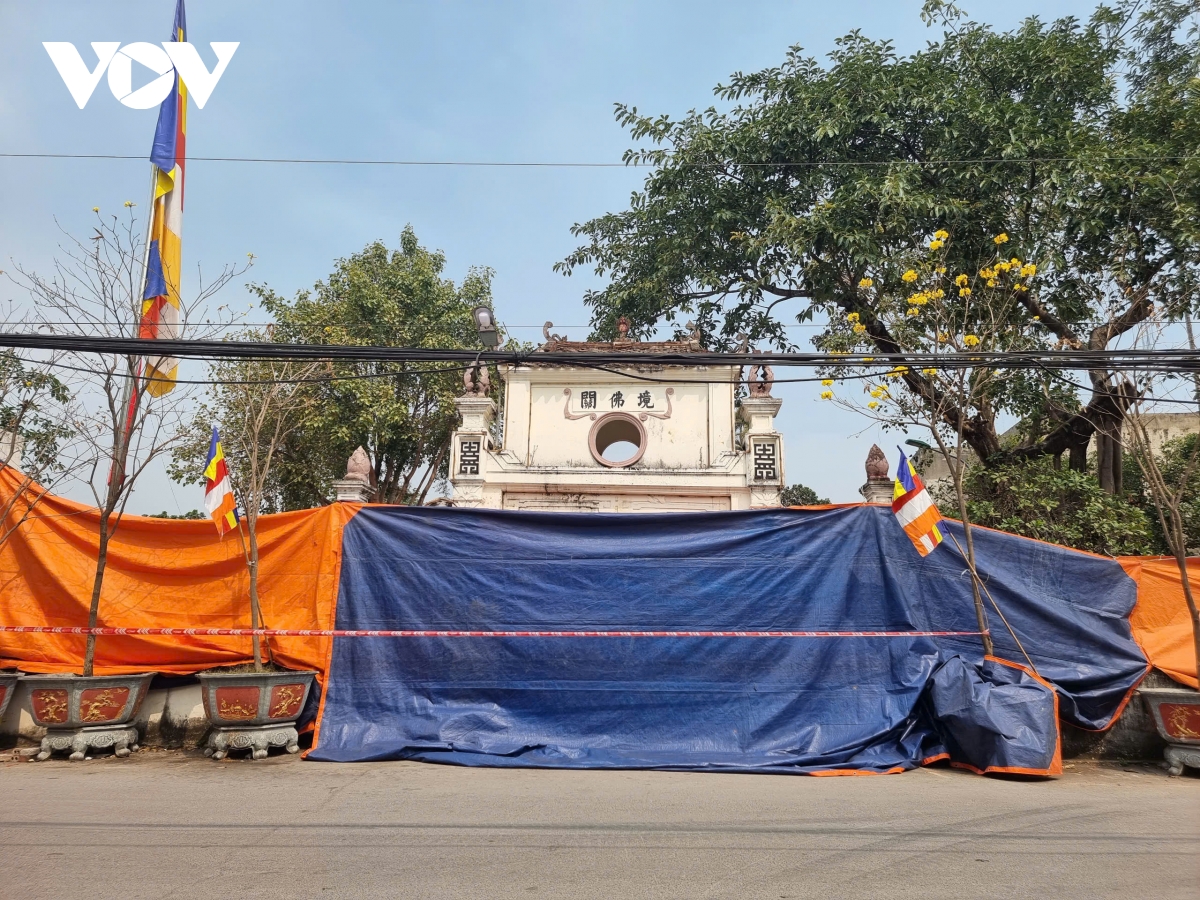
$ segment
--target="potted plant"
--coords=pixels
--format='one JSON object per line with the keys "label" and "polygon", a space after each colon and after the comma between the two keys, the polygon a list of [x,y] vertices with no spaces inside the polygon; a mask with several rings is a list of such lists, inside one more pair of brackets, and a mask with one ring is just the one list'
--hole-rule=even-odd
{"label": "potted plant", "polygon": [[[180,442],[187,412],[192,406],[185,390],[176,390],[177,359],[71,350],[76,389],[84,400],[73,416],[74,436],[98,512],[98,541],[81,674],[24,675],[30,689],[33,720],[48,730],[36,759],[46,759],[56,750],[71,750],[71,760],[83,759],[90,748],[114,748],[119,757],[137,748],[137,729],[131,724],[155,674],[96,675],[94,671],[100,609],[111,540],[119,527],[135,483],[150,464]],[[217,279],[200,289],[189,303],[179,298],[177,265],[173,272],[170,260],[149,259],[131,202],[126,202],[127,216],[103,218],[97,210],[95,233],[87,242],[71,237],[50,278],[18,268],[44,327],[57,334],[94,335],[97,330],[127,339],[215,335],[221,322],[194,329],[195,312],[244,268],[226,267]],[[151,228],[161,227],[160,197]]]}
{"label": "potted plant", "polygon": [[[1163,447],[1173,453],[1155,453],[1146,406],[1154,387],[1167,384],[1167,377],[1157,373],[1140,373],[1118,387],[1118,400],[1128,406],[1124,436],[1118,423],[1110,429],[1106,442],[1120,453],[1121,437],[1126,436],[1142,478],[1142,493],[1156,513],[1164,541],[1179,570],[1181,585],[1190,620],[1197,671],[1200,675],[1200,614],[1189,578],[1188,545],[1189,508],[1200,485],[1200,435],[1193,434]],[[1200,769],[1200,692],[1183,685],[1167,688],[1144,688],[1139,691],[1153,718],[1160,736],[1166,741],[1165,763],[1171,775],[1181,775],[1185,766]],[[1140,342],[1153,347],[1164,325],[1161,321],[1151,319],[1141,327]],[[1200,376],[1193,375],[1190,380],[1194,400],[1200,403]],[[1191,350],[1196,350],[1190,318],[1185,321]]]}
{"label": "potted plant", "polygon": [[[303,421],[304,415],[316,402],[311,383],[325,363],[281,360],[238,360],[213,363],[209,398],[197,414],[194,434],[205,428],[212,431],[203,468],[206,507],[222,539],[227,532],[236,530],[247,562],[249,611],[252,629],[264,628],[259,595],[259,548],[257,526],[260,513],[270,500],[272,466],[286,437]],[[204,753],[219,761],[232,749],[248,749],[255,760],[266,756],[270,747],[282,747],[292,754],[299,749],[296,725],[317,672],[291,671],[275,665],[265,666],[259,634],[252,635],[253,666],[199,673],[205,711],[211,726]],[[200,445],[179,448],[171,468],[177,480],[197,480]],[[241,340],[269,340],[269,335],[247,330]],[[227,461],[222,436],[230,451],[234,466]]]}

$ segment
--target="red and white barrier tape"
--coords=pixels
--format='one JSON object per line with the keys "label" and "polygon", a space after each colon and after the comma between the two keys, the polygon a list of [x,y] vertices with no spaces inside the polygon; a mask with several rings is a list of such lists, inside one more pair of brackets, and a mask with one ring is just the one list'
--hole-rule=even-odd
{"label": "red and white barrier tape", "polygon": [[143,628],[36,626],[0,626],[0,633],[37,633],[110,636],[172,635],[185,636],[252,636],[319,637],[469,638],[508,637],[559,638],[671,638],[717,637],[740,638],[816,638],[865,637],[869,638],[979,636],[982,632],[972,631],[796,631],[782,630],[758,631],[690,630],[577,630],[555,631],[503,630],[367,630],[335,629],[293,629]]}

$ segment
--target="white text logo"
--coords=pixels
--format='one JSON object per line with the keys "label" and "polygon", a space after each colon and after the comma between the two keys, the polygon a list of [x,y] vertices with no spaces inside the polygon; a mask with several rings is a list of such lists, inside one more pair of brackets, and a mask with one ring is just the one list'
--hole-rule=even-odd
{"label": "white text logo", "polygon": [[[83,110],[106,70],[110,91],[122,104],[135,109],[148,109],[159,105],[169,94],[174,83],[174,72],[178,73],[198,108],[203,108],[238,47],[239,42],[213,42],[209,44],[218,59],[215,67],[210,73],[193,44],[182,42],[163,42],[161,46],[144,42],[136,42],[122,46],[117,42],[92,42],[91,46],[97,57],[95,68],[90,70],[75,46],[68,42],[44,42],[43,45],[79,108]],[[132,87],[134,61],[154,72],[159,76],[136,90]]]}

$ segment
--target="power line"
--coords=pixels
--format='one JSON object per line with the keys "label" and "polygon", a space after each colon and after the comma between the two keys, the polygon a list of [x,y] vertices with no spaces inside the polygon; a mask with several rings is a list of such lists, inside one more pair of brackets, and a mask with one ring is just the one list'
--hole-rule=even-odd
{"label": "power line", "polygon": [[[1119,156],[1053,157],[993,157],[922,160],[903,159],[879,160],[789,160],[758,162],[733,160],[708,162],[671,161],[674,165],[689,168],[800,168],[885,167],[903,165],[925,168],[960,166],[1011,164],[1016,165],[1092,162],[1163,163],[1200,159],[1200,155],[1164,156],[1123,155]],[[413,160],[391,159],[256,157],[242,156],[190,156],[188,162],[211,162],[259,164],[474,168],[569,168],[594,169],[658,168],[658,163],[637,161],[507,161],[485,160]],[[6,159],[91,160],[149,160],[144,154],[11,153],[0,153]]]}
{"label": "power line", "polygon": [[865,367],[874,369],[898,365],[952,370],[974,368],[1141,371],[1191,373],[1200,371],[1200,354],[1188,349],[1137,350],[977,351],[938,353],[885,352],[832,354],[817,352],[715,352],[702,350],[675,352],[639,351],[637,342],[610,345],[613,349],[581,351],[534,350],[528,351],[455,349],[172,339],[149,339],[25,333],[0,333],[0,347],[96,354],[116,354],[134,357],[172,357],[214,360],[230,359],[350,361],[361,362],[495,364],[581,366],[741,366],[761,364],[815,368]]}

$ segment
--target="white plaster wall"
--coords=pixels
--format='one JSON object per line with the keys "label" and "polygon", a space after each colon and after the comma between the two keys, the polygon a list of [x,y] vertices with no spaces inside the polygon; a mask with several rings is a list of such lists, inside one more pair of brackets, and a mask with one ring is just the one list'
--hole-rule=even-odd
{"label": "white plaster wall", "polygon": [[[670,419],[650,417],[642,423],[647,435],[646,450],[639,464],[640,468],[704,468],[710,462],[708,392],[707,385],[630,385],[628,381],[596,381],[575,384],[570,401],[571,413],[586,417],[570,420],[564,415],[568,398],[563,394],[563,384],[532,384],[527,460],[526,465],[608,468],[593,459],[589,447],[588,434],[595,423],[589,416],[594,411],[599,418],[610,412],[620,411],[636,416],[642,412],[663,413],[667,410],[666,387],[673,389]],[[595,410],[581,408],[579,396],[585,390],[596,390],[599,404]],[[651,393],[653,409],[638,409],[636,397],[643,391]],[[626,404],[619,409],[612,406],[610,398],[617,393],[621,394]]]}

